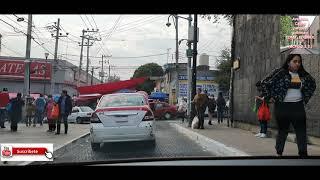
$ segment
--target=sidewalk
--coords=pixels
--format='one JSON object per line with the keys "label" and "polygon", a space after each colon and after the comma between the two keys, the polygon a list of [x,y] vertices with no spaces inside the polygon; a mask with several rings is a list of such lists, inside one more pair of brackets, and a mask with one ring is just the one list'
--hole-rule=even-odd
{"label": "sidewalk", "polygon": [[[272,156],[276,155],[275,148],[275,138],[258,138],[254,136],[255,134],[254,132],[243,130],[243,129],[227,127],[227,123],[225,119],[223,124],[218,124],[216,118],[213,122],[213,125],[208,125],[208,121],[206,117],[204,128],[206,129],[194,129],[188,128],[186,123],[176,122],[170,124],[174,127],[180,132],[185,134],[190,138],[196,141],[201,145],[214,151],[229,151],[227,152],[218,152],[218,155],[234,156],[242,155],[257,156]],[[287,141],[284,149],[283,156],[292,155],[294,156],[298,154],[297,144],[292,142]],[[312,156],[320,156],[320,146],[316,145],[308,145],[308,154]]]}
{"label": "sidewalk", "polygon": [[[64,126],[65,125],[61,124],[61,134],[56,136],[54,132],[46,132],[48,129],[48,124],[44,123],[42,127],[37,124],[37,127],[26,127],[26,125],[22,123],[18,124],[18,132],[10,132],[10,124],[7,122],[5,123],[6,129],[0,129],[0,144],[3,143],[53,143],[54,152],[59,149],[65,146],[79,138],[89,133],[89,128],[90,128],[89,124],[75,124],[69,123],[68,134],[64,134]],[[23,162],[15,162],[11,161],[13,162],[8,162],[4,165],[18,165]],[[5,164],[1,161],[0,161],[0,166]]]}

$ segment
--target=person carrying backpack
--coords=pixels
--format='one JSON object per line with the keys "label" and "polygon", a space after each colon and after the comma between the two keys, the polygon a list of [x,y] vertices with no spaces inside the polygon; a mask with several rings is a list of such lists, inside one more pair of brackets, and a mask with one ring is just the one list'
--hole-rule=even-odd
{"label": "person carrying backpack", "polygon": [[40,94],[40,97],[36,99],[35,104],[36,109],[35,114],[34,125],[33,125],[35,128],[37,122],[38,123],[39,123],[41,127],[43,124],[43,120],[45,111],[46,101],[44,97],[43,98],[43,94]]}

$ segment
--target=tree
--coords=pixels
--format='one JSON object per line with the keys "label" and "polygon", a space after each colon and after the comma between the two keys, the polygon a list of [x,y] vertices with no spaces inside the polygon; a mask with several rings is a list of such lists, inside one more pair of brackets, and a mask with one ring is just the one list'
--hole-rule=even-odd
{"label": "tree", "polygon": [[218,22],[222,19],[226,19],[227,20],[229,25],[232,26],[233,22],[233,20],[234,16],[231,14],[225,14],[223,15],[201,15],[202,18],[205,18],[209,20],[210,21],[212,20],[213,23],[220,23]]}
{"label": "tree", "polygon": [[287,44],[286,36],[291,36],[293,32],[294,25],[293,24],[292,17],[290,16],[280,16],[280,40],[281,46],[285,46],[289,44]]}
{"label": "tree", "polygon": [[[144,77],[159,76],[163,76],[164,74],[164,72],[161,66],[155,63],[149,63],[142,65],[136,69],[134,73],[133,78]],[[137,87],[137,90],[145,91],[146,92],[149,94],[152,92],[155,86],[155,81],[151,80],[146,80],[145,82]]]}
{"label": "tree", "polygon": [[224,48],[226,49],[221,50],[221,54],[220,56],[216,58],[217,64],[218,73],[217,76],[216,81],[219,85],[219,89],[222,91],[228,91],[230,86],[230,80],[232,63],[231,58],[231,52],[229,48]]}

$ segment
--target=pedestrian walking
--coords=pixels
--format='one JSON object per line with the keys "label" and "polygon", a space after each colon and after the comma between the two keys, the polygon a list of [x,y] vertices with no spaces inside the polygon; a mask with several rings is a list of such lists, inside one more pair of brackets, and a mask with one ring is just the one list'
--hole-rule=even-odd
{"label": "pedestrian walking", "polygon": [[68,123],[67,119],[70,114],[71,114],[72,110],[72,101],[70,96],[68,95],[66,90],[63,90],[60,97],[58,101],[59,109],[59,117],[57,121],[57,131],[56,133],[57,135],[60,134],[61,121],[65,122],[64,123],[64,127],[65,133],[66,135],[68,131]]}
{"label": "pedestrian walking", "polygon": [[[267,137],[267,133],[268,123],[270,120],[270,118],[266,118],[261,115],[261,113],[265,113],[260,111],[262,110],[264,103],[265,103],[265,107],[266,105],[268,109],[269,109],[268,102],[266,102],[265,101],[263,97],[257,96],[255,96],[255,107],[258,119],[260,126],[260,132],[255,135],[257,137],[261,138],[265,138]],[[264,112],[267,113],[271,114],[270,113],[270,111],[268,110],[269,112]]]}
{"label": "pedestrian walking", "polygon": [[[31,127],[32,120],[34,117],[36,108],[35,107],[31,101],[30,100],[26,106],[26,125],[27,127]],[[35,124],[34,125],[35,127]]]}
{"label": "pedestrian walking", "polygon": [[35,118],[34,121],[37,122],[33,124],[35,128],[36,124],[37,123],[39,123],[41,127],[43,124],[44,113],[46,104],[45,97],[44,99],[43,94],[40,94],[40,97],[36,99],[34,103],[36,108],[35,114]]}
{"label": "pedestrian walking", "polygon": [[214,116],[214,114],[216,107],[216,103],[213,93],[210,97],[209,95],[208,104],[208,112],[209,120],[208,124],[211,125],[212,125],[212,121]]}
{"label": "pedestrian walking", "polygon": [[316,88],[316,84],[315,79],[303,68],[302,58],[300,54],[289,54],[281,67],[274,70],[261,81],[258,85],[259,89],[261,89],[264,99],[274,104],[275,116],[278,128],[278,135],[277,135],[275,148],[278,156],[282,156],[290,124],[292,124],[294,128],[297,140],[298,151],[299,157],[304,157],[308,156],[307,147],[306,119],[305,106],[313,95]]}
{"label": "pedestrian walking", "polygon": [[182,118],[182,122],[184,122],[184,118],[186,117],[187,107],[187,101],[184,97],[179,103],[178,110],[179,116],[183,117]]}
{"label": "pedestrian walking", "polygon": [[[226,102],[222,94],[222,92],[219,92],[217,100],[217,113],[218,121],[219,125],[221,123],[223,123],[224,113],[225,108],[226,104]],[[229,123],[228,126],[229,128]]]}
{"label": "pedestrian walking", "polygon": [[57,117],[54,117],[52,114],[53,108],[55,104],[56,106],[56,102],[53,100],[52,95],[49,95],[48,97],[48,101],[47,103],[45,112],[47,117],[48,122],[48,126],[49,128],[47,132],[54,132],[56,128],[56,125]]}
{"label": "pedestrian walking", "polygon": [[21,93],[17,93],[17,97],[10,100],[11,106],[11,112],[10,110],[9,114],[11,121],[11,130],[12,132],[16,132],[18,127],[18,123],[22,118],[22,107],[24,106],[24,102],[21,97],[22,96]]}
{"label": "pedestrian walking", "polygon": [[9,102],[9,94],[7,90],[7,88],[3,88],[3,90],[4,91],[0,92],[0,126],[1,128],[5,128],[5,121],[7,113],[7,112],[6,108]]}
{"label": "pedestrian walking", "polygon": [[204,114],[207,107],[207,105],[208,99],[206,94],[202,93],[202,89],[200,88],[198,88],[197,91],[197,93],[193,100],[193,103],[195,103],[195,106],[197,114],[199,121],[198,129],[204,129]]}

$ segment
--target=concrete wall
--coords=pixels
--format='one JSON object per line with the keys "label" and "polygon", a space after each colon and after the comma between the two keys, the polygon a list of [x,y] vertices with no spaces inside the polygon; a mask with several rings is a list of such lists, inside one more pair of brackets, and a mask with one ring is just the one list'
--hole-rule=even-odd
{"label": "concrete wall", "polygon": [[318,37],[318,35],[317,31],[320,30],[320,16],[316,16],[310,27],[310,34],[315,36],[313,47],[316,48],[320,48],[320,37]]}
{"label": "concrete wall", "polygon": [[[254,96],[258,94],[255,83],[264,77],[273,69],[282,65],[289,51],[286,51],[280,54],[279,24],[280,16],[274,15],[237,15],[236,19],[235,34],[235,57],[240,57],[240,69],[236,70],[234,74],[234,111],[233,116],[235,121],[253,124],[258,124],[256,114],[251,110],[254,103]],[[314,96],[310,101],[307,107],[307,118],[308,133],[309,135],[320,136],[320,113],[318,111],[320,107],[319,90],[317,89]],[[306,69],[316,80],[319,87],[320,78],[319,76],[320,70],[319,62],[320,60],[319,55],[303,55],[303,62]],[[271,127],[276,128],[274,114],[270,123]],[[271,110],[273,114],[273,107],[271,104]]]}

